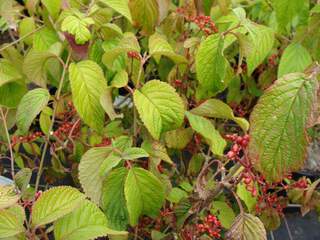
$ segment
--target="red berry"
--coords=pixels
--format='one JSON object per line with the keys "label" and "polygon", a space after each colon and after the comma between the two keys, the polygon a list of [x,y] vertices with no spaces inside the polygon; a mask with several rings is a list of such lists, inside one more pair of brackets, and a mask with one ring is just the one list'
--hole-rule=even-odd
{"label": "red berry", "polygon": [[236,154],[232,151],[229,151],[227,154],[227,158],[231,160],[235,158]]}

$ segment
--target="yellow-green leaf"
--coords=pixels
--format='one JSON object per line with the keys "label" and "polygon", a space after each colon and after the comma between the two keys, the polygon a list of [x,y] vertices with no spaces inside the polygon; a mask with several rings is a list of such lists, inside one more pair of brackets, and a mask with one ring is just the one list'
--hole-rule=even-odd
{"label": "yellow-green leaf", "polygon": [[17,203],[20,198],[19,194],[16,191],[15,186],[11,185],[0,185],[0,209],[8,208],[16,203]]}
{"label": "yellow-green leaf", "polygon": [[274,42],[274,33],[272,29],[268,27],[261,25],[259,25],[250,21],[246,21],[246,24],[244,25],[247,29],[249,33],[249,38],[251,43],[251,47],[250,51],[246,54],[248,69],[248,74],[251,75],[258,65],[261,64],[270,52],[273,46]]}
{"label": "yellow-green leaf", "polygon": [[101,203],[100,202],[101,193],[102,185],[104,177],[100,173],[100,168],[104,161],[109,155],[112,151],[112,148],[108,147],[99,147],[97,148],[92,148],[85,153],[82,157],[80,161],[79,168],[79,179],[82,187],[85,193],[91,200],[97,204]]}
{"label": "yellow-green leaf", "polygon": [[185,112],[186,115],[192,128],[193,129],[202,136],[204,137],[212,152],[222,157],[224,149],[226,146],[226,142],[224,139],[209,120],[203,117],[196,115],[193,114],[189,112]]}
{"label": "yellow-green leaf", "polygon": [[312,60],[311,56],[309,53],[300,43],[292,43],[285,49],[281,57],[278,70],[278,78],[279,78],[289,73],[299,72],[303,72],[310,64],[311,66]]}
{"label": "yellow-green leaf", "polygon": [[129,0],[100,0],[100,2],[104,3],[119,13],[125,17],[132,23],[132,19],[129,7]]}
{"label": "yellow-green leaf", "polygon": [[128,210],[129,214],[130,224],[134,227],[138,222],[139,217],[143,214],[152,217],[156,217],[159,213],[161,207],[164,202],[165,198],[165,191],[164,186],[161,181],[150,172],[144,169],[135,167],[130,169],[125,183],[125,196]]}
{"label": "yellow-green leaf", "polygon": [[178,129],[166,132],[165,135],[165,141],[168,148],[181,149],[185,148],[190,141],[192,140],[193,134],[193,130],[190,128],[180,128]]}
{"label": "yellow-green leaf", "polygon": [[61,25],[61,30],[65,32],[67,32],[75,36],[75,40],[77,44],[83,44],[90,40],[92,36],[91,35],[89,28],[90,25],[94,24],[94,22],[92,18],[86,17],[81,18],[77,16],[67,16],[63,21]]}
{"label": "yellow-green leaf", "polygon": [[[35,22],[33,17],[24,17],[19,24],[19,34],[20,38],[25,36],[35,30],[36,27]],[[25,43],[28,45],[32,45],[33,41],[33,35],[31,35],[29,36],[24,38],[23,41]]]}
{"label": "yellow-green leaf", "polygon": [[226,104],[220,100],[216,99],[209,99],[190,111],[192,113],[196,115],[212,118],[221,118],[233,120],[235,122],[242,128],[244,132],[248,131],[249,127],[249,123],[246,119],[239,117],[235,117],[231,108]]}
{"label": "yellow-green leaf", "polygon": [[108,223],[106,217],[102,211],[93,203],[86,199],[81,205],[81,206],[71,213],[57,220],[54,224],[54,235],[56,240],[76,240],[80,239],[85,240],[95,239],[96,238],[105,236],[109,234],[119,234],[126,235],[126,232],[121,232],[110,229],[107,226]]}
{"label": "yellow-green leaf", "polygon": [[48,11],[51,16],[54,20],[58,18],[60,10],[61,10],[62,4],[62,0],[41,0],[41,1]]}
{"label": "yellow-green leaf", "polygon": [[107,217],[108,221],[108,227],[118,230],[122,230],[126,229],[129,221],[129,217],[128,212],[126,205],[126,201],[124,193],[124,187],[126,179],[128,173],[128,169],[122,167],[114,170],[110,172],[104,181],[103,184],[101,203],[102,203],[102,207]]}
{"label": "yellow-green leaf", "polygon": [[149,35],[154,31],[155,26],[157,23],[159,15],[159,12],[157,0],[129,0],[129,5],[131,12],[134,25],[141,27],[144,34]]}
{"label": "yellow-green leaf", "polygon": [[271,181],[278,181],[292,171],[298,170],[303,164],[306,158],[306,150],[308,143],[308,138],[306,133],[306,129],[312,120],[314,105],[317,101],[318,81],[316,76],[318,69],[313,69],[308,74],[298,73],[289,74],[277,80],[265,93],[259,100],[252,113],[250,120],[251,126],[250,133],[251,137],[249,145],[249,157],[259,171],[261,171],[266,178]]}
{"label": "yellow-green leaf", "polygon": [[153,80],[148,82],[139,90],[135,90],[134,95],[134,103],[143,122],[150,133],[155,139],[159,139],[161,134],[166,131],[176,129],[181,126],[184,116],[184,105],[182,100],[180,96],[176,93],[175,89],[168,84],[157,80]]}
{"label": "yellow-green leaf", "polygon": [[38,88],[28,92],[27,94],[23,96],[17,110],[17,114],[16,117],[17,121],[17,125],[22,134],[26,134],[29,129],[33,121],[36,117],[47,105],[50,98],[50,94],[47,89]]}
{"label": "yellow-green leaf", "polygon": [[267,240],[267,238],[266,231],[262,222],[256,217],[250,214],[245,213],[241,213],[235,220],[231,228],[227,233],[226,238],[232,240]]}
{"label": "yellow-green leaf", "polygon": [[72,63],[69,67],[71,88],[72,92],[72,96],[75,107],[81,118],[92,128],[98,131],[102,130],[104,123],[104,111],[100,103],[100,98],[102,94],[107,88],[107,84],[102,70],[100,66],[96,63],[90,60],[85,60],[78,63]]}
{"label": "yellow-green leaf", "polygon": [[153,35],[149,37],[149,45],[150,55],[152,55],[156,60],[160,60],[160,56],[165,56],[169,58],[173,61],[178,64],[182,63],[186,63],[188,62],[186,58],[185,57],[174,52],[173,48],[171,46],[167,41],[164,36],[159,34],[160,33],[154,33]]}
{"label": "yellow-green leaf", "polygon": [[12,237],[16,235],[25,231],[24,227],[18,215],[16,215],[14,211],[12,211],[9,209],[2,209],[4,210],[0,210],[0,239]]}
{"label": "yellow-green leaf", "polygon": [[37,227],[47,224],[56,220],[68,214],[77,208],[82,203],[85,198],[85,195],[81,193],[76,189],[71,187],[65,186],[58,186],[60,187],[55,187],[43,192],[39,199],[35,202],[32,208],[32,226]]}

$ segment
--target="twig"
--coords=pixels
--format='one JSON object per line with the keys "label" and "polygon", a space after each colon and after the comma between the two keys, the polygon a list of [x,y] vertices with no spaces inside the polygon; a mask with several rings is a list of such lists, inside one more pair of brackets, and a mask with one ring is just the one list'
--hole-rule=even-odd
{"label": "twig", "polygon": [[[46,154],[50,139],[50,137],[53,127],[55,120],[55,116],[57,111],[57,107],[58,103],[54,106],[52,118],[47,136],[46,135],[46,139],[42,154],[40,162],[37,176],[36,181],[35,188],[35,192],[39,191],[38,190],[39,185],[41,176],[42,175],[44,159]],[[60,81],[58,89],[56,95],[56,100],[59,101],[63,85],[64,80],[69,63],[71,55],[71,53],[69,53],[66,63],[63,66],[63,70]]]}
{"label": "twig", "polygon": [[8,114],[4,114],[3,109],[4,108],[0,108],[1,117],[3,122],[4,129],[6,134],[7,141],[10,154],[11,170],[12,181],[13,179],[14,181],[14,156],[12,147],[10,137],[6,120],[6,115]]}
{"label": "twig", "polygon": [[237,194],[233,191],[231,191],[234,196],[236,200],[240,210],[240,214],[243,214],[244,212],[244,210],[240,199]]}
{"label": "twig", "polygon": [[233,34],[234,34],[232,31],[237,29],[241,27],[242,26],[240,23],[238,24],[234,27],[229,29],[222,33],[223,36],[225,36],[230,33]]}
{"label": "twig", "polygon": [[138,232],[139,228],[138,230],[138,224],[135,228],[134,240],[137,240],[138,238]]}
{"label": "twig", "polygon": [[12,46],[18,43],[22,40],[32,35],[38,31],[45,27],[44,25],[30,32],[18,39],[10,43],[5,45],[5,46],[0,49],[0,52],[11,46]]}

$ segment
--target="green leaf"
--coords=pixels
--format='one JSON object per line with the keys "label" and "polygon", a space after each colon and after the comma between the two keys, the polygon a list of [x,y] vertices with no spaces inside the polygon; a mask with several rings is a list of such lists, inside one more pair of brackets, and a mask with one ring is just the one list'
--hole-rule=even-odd
{"label": "green leaf", "polygon": [[178,129],[166,132],[165,135],[165,141],[168,148],[180,149],[184,149],[187,145],[192,139],[193,135],[193,130],[190,128],[180,128]]}
{"label": "green leaf", "polygon": [[16,117],[17,121],[17,125],[22,134],[26,134],[28,131],[33,121],[36,117],[47,105],[50,98],[50,94],[47,89],[38,88],[28,92],[28,93],[23,96],[17,110],[17,114]]}
{"label": "green leaf", "polygon": [[111,152],[108,157],[104,159],[104,160],[100,167],[99,172],[101,176],[106,176],[112,169],[113,168],[117,166],[121,161],[122,160],[121,156],[117,153]]}
{"label": "green leaf", "polygon": [[170,164],[173,164],[173,162],[167,152],[166,148],[160,142],[156,141],[152,142],[146,141],[144,141],[141,147],[147,151],[152,158],[156,158],[164,161]]}
{"label": "green leaf", "polygon": [[63,21],[61,25],[61,30],[65,32],[67,32],[75,36],[75,40],[77,44],[84,44],[92,38],[89,28],[90,25],[94,24],[94,22],[92,18],[88,17],[81,17],[81,18],[77,16],[67,16]]}
{"label": "green leaf", "polygon": [[24,225],[24,223],[26,220],[26,215],[24,207],[20,206],[22,205],[16,204],[10,207],[11,208],[6,209],[7,211],[13,213],[17,219],[20,225]]}
{"label": "green leaf", "polygon": [[[35,22],[33,17],[24,17],[19,24],[19,37],[22,38],[26,35],[35,30],[36,27]],[[33,41],[33,35],[31,35],[23,39],[23,42],[28,45],[32,45]]]}
{"label": "green leaf", "polygon": [[299,72],[303,72],[310,64],[311,66],[312,60],[311,56],[309,53],[301,44],[297,43],[292,43],[285,49],[281,58],[278,70],[278,78],[280,78],[285,75],[289,73]]}
{"label": "green leaf", "polygon": [[157,80],[153,80],[148,82],[140,89],[135,91],[133,96],[135,105],[143,122],[151,134],[155,139],[159,139],[161,134],[166,131],[175,129],[179,128],[182,124],[184,116],[184,105],[182,100],[180,96],[176,93],[175,89],[168,84]]}
{"label": "green leaf", "polygon": [[157,23],[159,15],[159,12],[157,0],[130,0],[129,2],[129,6],[131,11],[132,17],[134,24],[142,28],[142,32],[147,35],[150,35],[154,30],[155,26]]}
{"label": "green leaf", "polygon": [[272,0],[272,5],[275,11],[278,24],[279,27],[281,31],[285,30],[289,23],[291,25],[292,22],[295,16],[297,16],[303,8],[306,1],[304,0],[289,0],[291,1],[283,0]]}
{"label": "green leaf", "polygon": [[31,82],[33,82],[38,85],[44,87],[46,87],[47,75],[46,67],[46,63],[50,58],[54,58],[57,56],[56,55],[50,52],[46,51],[42,51],[31,49],[25,57],[24,59],[23,66],[23,71],[24,73]]}
{"label": "green leaf", "polygon": [[152,217],[156,217],[159,213],[159,211],[164,202],[165,194],[165,190],[162,182],[157,178],[150,172],[144,169],[135,167],[130,169],[125,183],[125,196],[128,210],[129,214],[130,224],[134,227],[138,222],[139,216],[146,215]]}
{"label": "green leaf", "polygon": [[178,203],[183,199],[188,197],[188,193],[185,191],[179,188],[175,187],[176,188],[172,188],[172,189],[168,196],[167,195],[167,200],[168,200],[173,203]]}
{"label": "green leaf", "polygon": [[131,147],[133,143],[132,137],[126,136],[121,136],[117,137],[112,143],[112,146],[115,148],[119,149],[120,151],[124,151],[126,149]]}
{"label": "green leaf", "polygon": [[26,91],[26,87],[24,82],[22,78],[23,78],[19,68],[20,67],[16,65],[17,63],[14,64],[10,61],[6,59],[0,59],[0,105],[2,105],[11,108],[15,108]]}
{"label": "green leaf", "polygon": [[17,203],[20,198],[19,194],[16,191],[15,186],[11,185],[0,185],[0,210],[12,206],[16,203]]}
{"label": "green leaf", "polygon": [[306,157],[306,148],[308,144],[308,138],[306,133],[306,129],[308,125],[312,124],[315,106],[317,99],[318,81],[316,77],[317,70],[311,70],[311,75],[307,75],[300,73],[289,74],[277,80],[265,93],[259,100],[252,113],[250,121],[251,122],[249,150],[249,157],[259,171],[270,181],[279,181],[290,172],[297,170],[302,166]]}
{"label": "green leaf", "polygon": [[61,9],[62,1],[63,0],[41,0],[42,3],[46,8],[51,16],[54,20],[58,18]]}
{"label": "green leaf", "polygon": [[50,111],[48,115],[48,112],[44,111],[42,111],[40,115],[39,121],[41,130],[43,133],[48,134],[50,129],[51,122],[52,110],[51,108],[48,107],[44,108],[44,110],[47,109],[49,109],[51,112]]}
{"label": "green leaf", "polygon": [[251,192],[250,192],[246,189],[246,185],[242,183],[239,183],[237,186],[237,190],[236,192],[239,197],[245,204],[246,205],[249,212],[252,212],[255,208],[257,201],[258,200],[254,197],[253,197]]}
{"label": "green leaf", "polygon": [[10,82],[16,81],[22,78],[22,76],[18,69],[16,69],[13,63],[12,63],[8,60],[4,59],[0,59],[0,87]]}
{"label": "green leaf", "polygon": [[113,87],[120,88],[125,87],[128,83],[128,73],[124,70],[120,70],[122,71],[117,72],[113,79],[112,78],[111,85]]}
{"label": "green leaf", "polygon": [[29,168],[23,168],[17,173],[16,174],[14,178],[15,183],[18,187],[22,193],[23,194],[27,188],[30,182],[32,174],[32,170]]}
{"label": "green leaf", "polygon": [[[59,41],[59,38],[56,32],[53,30],[49,28],[46,27],[42,29],[34,34],[33,43],[33,49],[37,51],[48,51],[52,45]],[[46,0],[48,1],[50,0]]]}
{"label": "green leaf", "polygon": [[91,200],[97,204],[100,204],[101,193],[103,178],[100,174],[100,168],[105,159],[108,157],[112,150],[112,147],[100,147],[96,148],[92,148],[87,151],[82,157],[80,161],[79,168],[79,179],[82,187],[85,193]]}
{"label": "green leaf", "polygon": [[0,105],[3,106],[10,108],[16,108],[24,95],[27,91],[25,84],[21,84],[17,82],[10,82],[0,87]]}
{"label": "green leaf", "polygon": [[132,148],[128,148],[123,151],[122,156],[121,154],[122,159],[126,160],[139,159],[137,158],[149,157],[149,155],[143,148],[131,147]]}
{"label": "green leaf", "polygon": [[149,45],[150,55],[151,55],[158,61],[159,61],[161,56],[165,56],[169,58],[173,61],[178,64],[182,63],[186,63],[188,62],[186,58],[185,57],[175,53],[171,46],[170,45],[167,41],[164,36],[163,36],[158,33],[154,33],[153,35],[149,37]]}
{"label": "green leaf", "polygon": [[224,139],[209,120],[203,117],[195,115],[189,112],[185,112],[186,115],[192,128],[202,136],[203,136],[210,147],[211,151],[215,154],[221,156],[223,155],[224,148],[226,147],[226,142]]}
{"label": "green leaf", "polygon": [[242,213],[236,218],[231,228],[227,233],[226,237],[227,239],[236,240],[253,240],[251,239],[260,240],[267,240],[266,231],[262,222],[256,217],[250,214],[244,213]]}
{"label": "green leaf", "polygon": [[128,169],[122,167],[114,170],[109,174],[103,183],[102,196],[101,200],[103,209],[107,217],[108,221],[108,227],[119,230],[125,230],[129,221],[128,211],[126,205],[126,201],[124,191],[124,187],[126,179],[128,173]]}
{"label": "green leaf", "polygon": [[102,107],[107,114],[111,120],[113,120],[117,118],[123,118],[123,114],[117,114],[114,109],[113,105],[112,94],[112,89],[113,88],[109,87],[101,94],[100,99],[100,103]]}
{"label": "green leaf", "polygon": [[220,100],[216,99],[209,99],[190,111],[192,113],[196,115],[212,118],[221,118],[233,120],[235,122],[242,128],[244,132],[248,131],[249,127],[249,123],[246,119],[239,117],[235,117],[231,108],[226,104]]}
{"label": "green leaf", "polygon": [[207,38],[201,43],[199,48],[197,52],[195,61],[196,67],[197,78],[201,87],[206,89],[207,91],[211,91],[215,93],[220,91],[224,89],[227,85],[226,78],[227,65],[228,63],[226,59],[223,54],[224,48],[228,46],[230,40],[227,40],[227,43],[225,43],[225,39],[216,34],[213,34]]}
{"label": "green leaf", "polygon": [[100,2],[104,3],[128,19],[130,23],[132,23],[132,19],[129,7],[129,0],[100,0]]}
{"label": "green leaf", "polygon": [[106,236],[108,234],[126,234],[126,232],[120,232],[107,228],[107,219],[103,212],[93,203],[86,199],[81,205],[81,206],[71,213],[57,220],[54,224],[54,235],[56,240],[75,240],[80,239],[87,240],[94,239],[100,237]]}
{"label": "green leaf", "polygon": [[104,23],[101,27],[101,32],[103,36],[103,39],[107,40],[108,39],[112,39],[121,38],[123,37],[123,33],[121,28],[117,25],[112,23]]}
{"label": "green leaf", "polygon": [[69,69],[70,75],[70,79],[72,94],[73,101],[76,109],[82,119],[92,128],[98,131],[102,130],[104,123],[104,111],[100,103],[100,97],[107,88],[107,84],[102,70],[100,66],[96,63],[90,60],[86,60],[79,62],[70,64]]}
{"label": "green leaf", "polygon": [[272,29],[268,27],[261,25],[256,24],[250,21],[246,21],[244,25],[248,31],[249,33],[249,37],[251,44],[251,48],[247,55],[246,55],[248,70],[248,75],[251,75],[254,70],[259,66],[268,55],[270,52],[273,46],[274,42],[274,33]]}
{"label": "green leaf", "polygon": [[151,239],[154,240],[162,240],[166,238],[169,234],[165,234],[156,230],[152,230],[151,233]]}
{"label": "green leaf", "polygon": [[203,164],[205,160],[204,156],[201,154],[195,154],[197,155],[193,155],[189,163],[188,168],[188,175],[195,176],[199,175],[198,174],[201,170]]}
{"label": "green leaf", "polygon": [[16,235],[25,231],[24,227],[19,218],[14,212],[8,209],[2,209],[4,210],[0,210],[0,238],[8,238]]}
{"label": "green leaf", "polygon": [[236,216],[233,210],[226,202],[220,201],[213,201],[211,210],[210,210],[212,214],[216,215],[220,221],[222,226],[227,229],[231,229],[230,228]]}
{"label": "green leaf", "polygon": [[108,41],[104,42],[103,47],[105,51],[105,52],[102,58],[102,62],[109,68],[115,70],[120,70],[114,68],[118,67],[114,65],[120,65],[123,60],[125,54],[130,51],[136,52],[140,53],[140,46],[136,36],[132,33],[129,32],[124,34],[122,39],[119,41],[116,40],[112,41]]}
{"label": "green leaf", "polygon": [[259,217],[266,229],[266,230],[273,231],[277,230],[280,227],[281,223],[281,219],[278,211],[274,208],[268,208],[264,210]]}
{"label": "green leaf", "polygon": [[40,197],[34,204],[32,208],[32,226],[37,227],[47,224],[56,220],[68,214],[77,208],[84,200],[85,196],[76,189],[71,187],[65,186],[60,186],[58,187],[54,187],[42,193]]}

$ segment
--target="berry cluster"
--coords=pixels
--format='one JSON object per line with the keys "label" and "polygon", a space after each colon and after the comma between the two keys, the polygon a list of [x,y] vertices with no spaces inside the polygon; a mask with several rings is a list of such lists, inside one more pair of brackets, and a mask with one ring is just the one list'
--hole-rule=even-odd
{"label": "berry cluster", "polygon": [[252,196],[255,197],[258,195],[258,191],[255,185],[256,177],[257,176],[253,175],[251,171],[246,171],[246,170],[242,173],[243,183],[245,184],[246,188],[250,193],[251,191]]}
{"label": "berry cluster", "polygon": [[183,83],[184,82],[180,79],[175,79],[177,80],[174,80],[173,84],[176,88],[187,89],[187,84]]}
{"label": "berry cluster", "polygon": [[278,54],[273,54],[268,58],[268,62],[269,66],[273,67],[276,66],[277,66],[278,58]]}
{"label": "berry cluster", "polygon": [[304,177],[302,178],[300,178],[296,183],[295,181],[292,185],[292,187],[301,189],[305,189],[308,188],[308,183],[306,178]]}
{"label": "berry cluster", "polygon": [[64,119],[62,120],[67,121],[73,118],[76,114],[77,113],[75,108],[72,102],[73,101],[68,101],[67,104],[65,111],[62,112],[58,114],[58,118],[60,119]]}
{"label": "berry cluster", "polygon": [[11,143],[13,147],[14,146],[19,143],[26,143],[34,141],[40,137],[43,136],[43,133],[39,131],[35,132],[26,136],[13,136],[12,139]]}
{"label": "berry cluster", "polygon": [[103,138],[101,142],[101,143],[95,145],[95,147],[103,147],[111,145],[112,142],[110,138]]}
{"label": "berry cluster", "polygon": [[191,21],[198,25],[198,26],[206,35],[210,35],[214,33],[218,33],[218,30],[215,24],[210,17],[211,16],[205,16],[201,15],[191,19]]}
{"label": "berry cluster", "polygon": [[262,194],[262,195],[258,197],[258,200],[255,209],[257,214],[261,214],[262,212],[267,210],[270,209],[275,209],[278,213],[279,215],[283,215],[283,210],[286,206],[283,202],[281,198],[278,197],[276,193],[268,193],[266,194]]}
{"label": "berry cluster", "polygon": [[241,152],[242,151],[246,148],[249,142],[250,138],[251,137],[247,134],[243,136],[239,136],[236,134],[229,135],[229,134],[225,136],[225,140],[226,139],[233,142],[234,143],[230,150],[226,155],[227,158],[231,160],[240,160],[240,156],[239,156]]}
{"label": "berry cluster", "polygon": [[74,123],[68,122],[61,123],[63,124],[62,125],[58,127],[58,129],[53,132],[53,136],[54,136],[60,140],[62,141],[63,140],[66,138],[68,138],[70,134],[70,138],[79,137],[80,133],[80,121],[78,121]]}
{"label": "berry cluster", "polygon": [[216,216],[210,214],[202,221],[204,222],[196,225],[197,231],[199,234],[203,234],[206,233],[210,236],[217,239],[221,237],[220,233],[221,231],[221,223],[217,218]]}
{"label": "berry cluster", "polygon": [[233,110],[236,115],[240,117],[244,117],[247,113],[243,107],[242,105],[238,105],[234,107]]}
{"label": "berry cluster", "polygon": [[139,53],[134,51],[129,51],[128,53],[127,51],[127,56],[130,58],[135,58],[133,59],[141,60],[141,57]]}
{"label": "berry cluster", "polygon": [[218,33],[218,29],[215,24],[212,20],[210,16],[198,15],[200,16],[188,16],[188,11],[184,8],[177,8],[176,12],[181,15],[183,15],[185,19],[189,22],[192,22],[196,24],[200,29],[202,31],[207,35],[210,35],[214,33]]}

